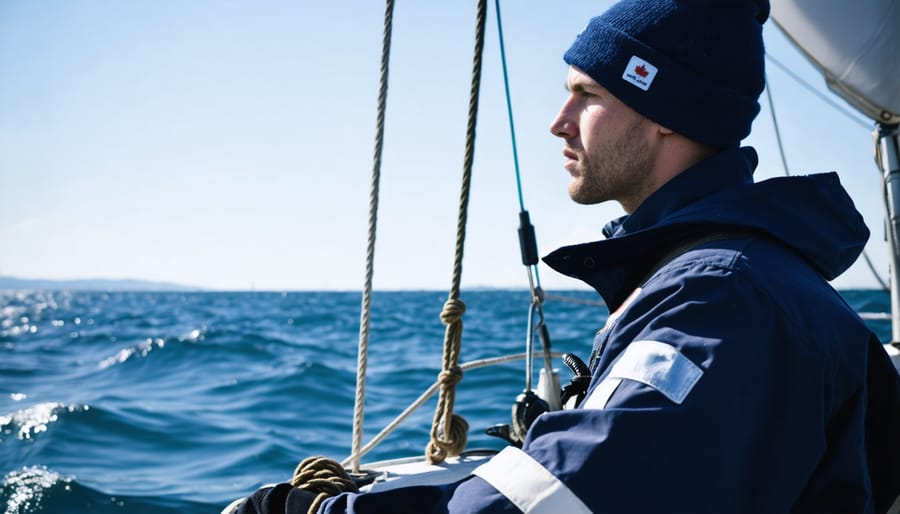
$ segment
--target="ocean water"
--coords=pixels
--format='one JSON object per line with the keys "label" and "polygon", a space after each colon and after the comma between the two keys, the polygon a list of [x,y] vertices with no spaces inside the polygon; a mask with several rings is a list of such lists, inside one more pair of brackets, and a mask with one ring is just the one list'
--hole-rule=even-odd
{"label": "ocean water", "polygon": [[[306,456],[323,455],[342,461],[350,452],[361,295],[349,292],[241,293],[0,291],[0,506],[8,514],[41,513],[217,513],[233,499],[247,494],[263,484],[289,479],[295,465]],[[433,382],[440,368],[444,329],[439,319],[446,292],[376,292],[373,299],[364,442],[377,433]],[[526,291],[480,290],[462,293],[466,305],[461,362],[524,352],[529,295]],[[524,364],[519,360],[488,369],[470,370],[458,387],[456,410],[470,422],[469,447],[503,447],[503,442],[482,434],[485,427],[509,421],[510,406],[524,385]],[[549,298],[543,308],[554,349],[587,356],[593,334],[608,316],[592,291],[556,293],[577,303]],[[368,461],[423,454],[436,402],[434,397],[363,460]],[[845,298],[857,311],[876,314],[866,320],[884,342],[890,337],[890,321],[877,314],[889,311],[889,296],[881,291],[843,291]]]}

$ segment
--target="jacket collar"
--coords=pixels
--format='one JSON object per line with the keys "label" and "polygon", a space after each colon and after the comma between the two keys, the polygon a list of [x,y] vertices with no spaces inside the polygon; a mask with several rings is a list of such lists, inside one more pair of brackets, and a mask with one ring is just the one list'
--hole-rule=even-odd
{"label": "jacket collar", "polygon": [[604,234],[607,238],[618,237],[643,230],[660,224],[668,215],[712,194],[739,184],[746,184],[754,182],[752,176],[758,162],[756,151],[750,146],[719,153],[700,162],[676,176],[649,197],[631,214],[609,223],[604,229]]}
{"label": "jacket collar", "polygon": [[686,239],[708,233],[715,220],[679,222],[673,214],[704,198],[737,185],[753,183],[752,174],[759,160],[754,148],[744,147],[724,151],[700,162],[676,176],[649,197],[630,215],[613,220],[604,227],[603,232],[607,239],[593,242],[563,247],[546,256],[543,261],[561,273],[584,281],[598,291],[611,311],[618,307],[648,270],[670,250]]}

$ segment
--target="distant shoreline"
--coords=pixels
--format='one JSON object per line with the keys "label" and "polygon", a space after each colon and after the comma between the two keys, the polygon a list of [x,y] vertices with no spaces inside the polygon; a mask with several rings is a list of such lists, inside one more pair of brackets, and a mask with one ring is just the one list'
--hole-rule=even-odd
{"label": "distant shoreline", "polygon": [[204,288],[173,283],[132,279],[62,279],[58,280],[46,279],[29,279],[5,276],[0,276],[0,290],[68,290],[93,291],[207,291]]}
{"label": "distant shoreline", "polygon": [[[126,292],[174,292],[227,293],[282,293],[305,292],[338,292],[359,294],[360,290],[348,289],[336,289],[330,290],[310,289],[218,289],[167,282],[132,279],[36,279],[0,276],[0,291],[30,290],[45,291]],[[527,288],[480,286],[463,286],[464,292],[495,291],[519,291],[528,292]],[[438,292],[447,293],[444,289],[381,289],[374,292],[378,293]],[[570,288],[568,289],[544,289],[549,294],[570,292],[579,293],[590,292],[588,288]],[[850,287],[838,289],[840,291],[879,291],[879,288]]]}
{"label": "distant shoreline", "polygon": [[[220,289],[166,282],[134,279],[37,279],[0,276],[0,290],[44,290],[99,291],[104,292],[108,291],[125,292],[129,291],[144,292],[212,292],[239,293],[325,292],[362,293],[357,289]],[[509,287],[469,286],[464,288],[468,292],[481,291],[528,291],[527,287]],[[446,290],[423,288],[425,289],[411,288],[407,289],[383,289],[375,292],[436,292],[446,294]]]}

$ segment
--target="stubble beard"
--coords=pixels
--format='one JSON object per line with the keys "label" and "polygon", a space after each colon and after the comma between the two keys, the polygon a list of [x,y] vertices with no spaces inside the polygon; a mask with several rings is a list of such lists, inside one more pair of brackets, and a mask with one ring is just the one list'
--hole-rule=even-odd
{"label": "stubble beard", "polygon": [[615,200],[626,206],[645,195],[647,189],[652,166],[652,157],[647,144],[641,136],[641,128],[639,124],[634,124],[626,130],[620,139],[608,142],[589,154],[583,150],[579,151],[578,167],[569,188],[570,198],[577,203],[586,205]]}

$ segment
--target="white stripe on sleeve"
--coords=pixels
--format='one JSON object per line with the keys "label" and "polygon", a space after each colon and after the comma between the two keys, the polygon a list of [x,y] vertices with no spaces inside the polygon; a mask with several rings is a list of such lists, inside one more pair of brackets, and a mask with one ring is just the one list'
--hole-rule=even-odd
{"label": "white stripe on sleeve", "polygon": [[502,494],[524,513],[531,514],[591,514],[591,510],[561,481],[543,466],[526,453],[516,447],[507,447],[486,463],[475,469],[472,473],[483,479]]}

